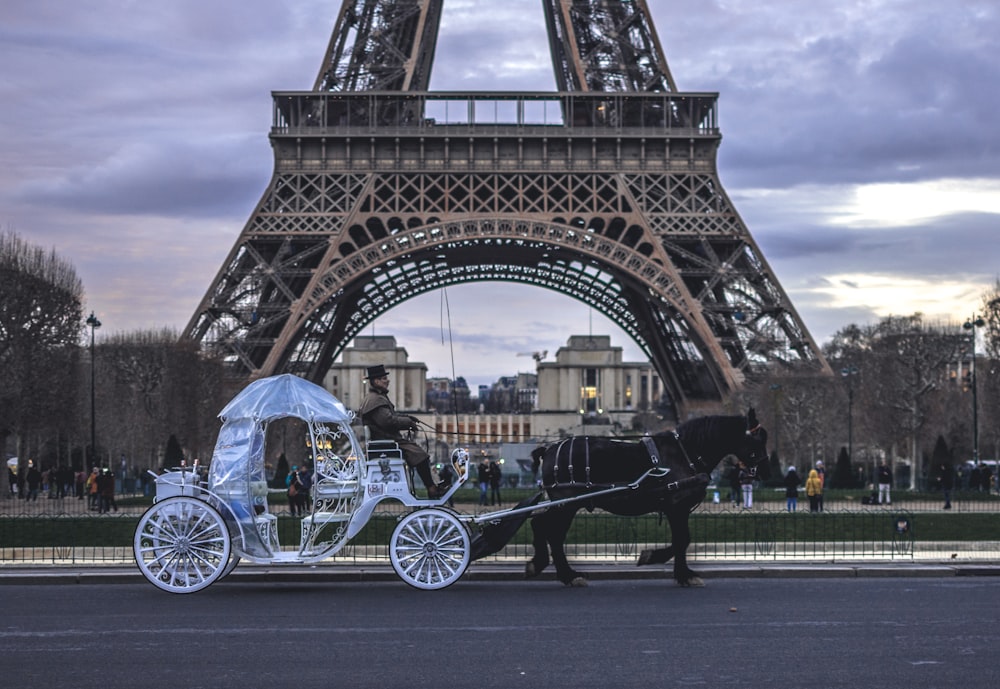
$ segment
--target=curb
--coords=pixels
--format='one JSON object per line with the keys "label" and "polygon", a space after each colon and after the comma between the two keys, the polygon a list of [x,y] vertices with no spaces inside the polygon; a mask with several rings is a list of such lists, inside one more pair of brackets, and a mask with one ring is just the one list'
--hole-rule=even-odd
{"label": "curb", "polygon": [[[787,564],[766,565],[746,563],[718,565],[707,564],[695,565],[696,570],[704,579],[745,578],[882,578],[905,577],[971,577],[1000,576],[1000,564],[957,565],[924,563],[920,564],[843,563]],[[348,565],[279,566],[243,564],[230,574],[226,580],[253,583],[372,583],[401,581],[387,562],[368,566]],[[0,566],[0,586],[9,585],[127,584],[145,582],[144,576],[134,567],[115,566],[71,567],[30,567]],[[591,581],[614,580],[668,580],[670,576],[669,568],[595,564],[585,571]],[[523,565],[519,564],[471,566],[461,580],[477,582],[525,581]],[[546,572],[538,577],[539,581],[556,581],[553,572]]]}

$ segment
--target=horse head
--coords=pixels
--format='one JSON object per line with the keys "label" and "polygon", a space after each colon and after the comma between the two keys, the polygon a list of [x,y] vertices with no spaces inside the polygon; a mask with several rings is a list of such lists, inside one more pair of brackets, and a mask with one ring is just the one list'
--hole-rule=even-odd
{"label": "horse head", "polygon": [[751,407],[748,411],[746,417],[746,440],[743,453],[738,456],[752,471],[759,480],[767,480],[770,476],[770,462],[767,450],[767,432],[760,424],[757,418],[755,410]]}

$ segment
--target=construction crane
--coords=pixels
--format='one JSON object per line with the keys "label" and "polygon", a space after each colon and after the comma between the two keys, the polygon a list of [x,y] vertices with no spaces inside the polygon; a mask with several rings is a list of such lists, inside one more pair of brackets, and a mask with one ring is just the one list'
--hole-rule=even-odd
{"label": "construction crane", "polygon": [[528,352],[517,353],[517,357],[526,356],[530,356],[534,359],[536,363],[540,363],[547,355],[547,350],[540,351]]}

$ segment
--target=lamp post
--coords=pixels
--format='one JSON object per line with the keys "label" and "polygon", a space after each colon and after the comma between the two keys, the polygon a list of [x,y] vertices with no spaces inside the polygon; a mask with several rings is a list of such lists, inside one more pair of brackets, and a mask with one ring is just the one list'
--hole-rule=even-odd
{"label": "lamp post", "polygon": [[853,390],[852,377],[859,373],[859,369],[853,366],[842,368],[841,375],[847,380],[848,394],[848,456],[849,460],[853,465]]}
{"label": "lamp post", "polygon": [[91,331],[90,351],[91,357],[91,431],[90,445],[92,456],[96,461],[96,413],[95,358],[95,333],[96,329],[101,327],[101,323],[92,311],[85,323],[90,327]]}
{"label": "lamp post", "polygon": [[774,425],[774,437],[773,441],[774,455],[780,458],[779,449],[779,439],[780,421],[782,413],[781,404],[781,399],[782,385],[777,383],[772,383],[769,387],[770,391],[774,393],[773,403]]}
{"label": "lamp post", "polygon": [[972,364],[971,373],[973,416],[973,462],[977,467],[979,464],[979,444],[978,421],[978,411],[976,365],[976,328],[980,328],[985,325],[985,321],[977,315],[973,314],[972,318],[963,324],[963,329],[972,330]]}

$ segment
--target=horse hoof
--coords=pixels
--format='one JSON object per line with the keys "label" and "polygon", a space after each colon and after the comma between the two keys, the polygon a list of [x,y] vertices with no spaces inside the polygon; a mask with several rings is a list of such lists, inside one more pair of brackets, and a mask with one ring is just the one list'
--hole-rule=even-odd
{"label": "horse hoof", "polygon": [[570,581],[566,586],[575,587],[585,587],[589,586],[589,580],[582,576],[577,576]]}
{"label": "horse hoof", "polygon": [[528,562],[525,567],[525,574],[526,578],[531,578],[535,577],[539,573],[537,573],[533,562]]}
{"label": "horse hoof", "polygon": [[700,588],[705,586],[705,583],[703,579],[699,577],[693,577],[686,580],[678,580],[678,584],[683,587],[695,587]]}

